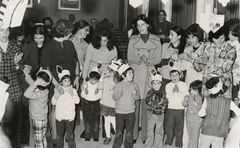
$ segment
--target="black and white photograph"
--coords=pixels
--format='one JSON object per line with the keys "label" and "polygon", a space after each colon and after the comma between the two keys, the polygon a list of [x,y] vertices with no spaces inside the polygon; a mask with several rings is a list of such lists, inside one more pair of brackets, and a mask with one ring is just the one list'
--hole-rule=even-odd
{"label": "black and white photograph", "polygon": [[240,148],[240,0],[0,0],[0,148]]}

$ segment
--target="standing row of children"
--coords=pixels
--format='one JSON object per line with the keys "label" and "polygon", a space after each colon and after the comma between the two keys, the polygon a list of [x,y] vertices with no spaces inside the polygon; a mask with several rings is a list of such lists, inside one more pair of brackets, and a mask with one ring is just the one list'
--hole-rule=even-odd
{"label": "standing row of children", "polygon": [[[125,131],[124,147],[133,148],[133,133],[135,118],[135,101],[141,98],[137,84],[133,82],[134,70],[126,63],[121,60],[117,61],[112,61],[108,68],[107,72],[101,73],[101,64],[94,68],[89,74],[87,82],[83,84],[81,93],[83,106],[82,107],[85,130],[85,141],[89,141],[92,137],[98,143],[99,133],[99,119],[100,115],[104,116],[105,120],[106,138],[103,143],[108,144],[111,140],[110,130],[111,124],[116,130],[116,134],[112,148],[120,148],[123,142],[124,132]],[[176,146],[181,147],[182,143],[183,128],[184,122],[184,106],[188,106],[187,116],[189,116],[187,123],[190,134],[192,138],[191,142],[198,146],[198,141],[201,119],[197,114],[201,107],[202,102],[201,91],[202,82],[197,80],[190,84],[190,94],[188,95],[188,88],[186,83],[180,81],[180,72],[177,68],[172,68],[170,74],[172,81],[166,85],[166,90],[162,85],[162,76],[155,70],[151,70],[151,88],[148,92],[145,100],[148,107],[148,138],[146,142],[146,147],[150,147],[154,146],[158,147],[163,146],[164,130],[166,135],[165,145],[171,145],[175,136],[176,138]],[[25,91],[25,96],[31,100],[29,105],[31,121],[32,131],[34,135],[34,139],[35,147],[47,147],[46,136],[47,127],[48,99],[48,86],[53,78],[48,70],[40,69],[37,74],[37,78],[34,82],[30,76],[28,67],[25,67],[24,72],[26,77],[26,81],[30,84],[29,88]],[[63,70],[60,66],[56,66],[59,80],[65,93],[61,94],[56,90],[51,102],[56,106],[57,138],[58,137],[57,147],[63,148],[64,144],[64,135],[66,130],[69,148],[76,148],[76,143],[74,137],[74,132],[75,104],[79,103],[79,97],[76,90],[72,86],[70,80],[70,72],[67,70]]]}

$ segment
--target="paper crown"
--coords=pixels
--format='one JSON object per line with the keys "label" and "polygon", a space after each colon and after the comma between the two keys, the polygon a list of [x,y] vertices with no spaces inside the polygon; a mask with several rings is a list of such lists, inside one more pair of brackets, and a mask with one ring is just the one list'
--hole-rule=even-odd
{"label": "paper crown", "polygon": [[100,74],[102,69],[102,62],[100,61],[98,61],[97,66],[93,67],[94,68],[90,71],[92,72],[96,72]]}
{"label": "paper crown", "polygon": [[70,71],[66,69],[64,71],[63,68],[61,66],[57,65],[56,68],[58,75],[59,80],[60,82],[62,78],[67,75],[70,76]]}
{"label": "paper crown", "polygon": [[47,83],[50,84],[52,80],[52,76],[49,70],[43,69],[41,66],[40,68],[36,75],[38,75],[39,72],[43,72],[47,73],[50,79],[51,80]]}
{"label": "paper crown", "polygon": [[12,27],[16,27],[21,26],[21,25],[24,15],[28,2],[27,0],[3,0],[0,6],[0,28],[7,29],[5,28]]}
{"label": "paper crown", "polygon": [[115,71],[119,70],[118,69],[122,64],[122,60],[120,59],[116,61],[112,60],[110,66],[109,64],[109,68]]}
{"label": "paper crown", "polygon": [[213,95],[217,93],[221,90],[223,89],[223,84],[222,80],[218,77],[213,77],[209,79],[205,84],[206,88],[208,89],[210,94],[214,94]]}
{"label": "paper crown", "polygon": [[158,81],[162,81],[162,76],[161,75],[157,73],[156,69],[152,69],[151,74],[151,81],[156,81],[154,80]]}
{"label": "paper crown", "polygon": [[125,63],[124,63],[121,65],[120,66],[117,71],[119,74],[120,75],[121,75],[129,68],[131,67],[127,64]]}
{"label": "paper crown", "polygon": [[181,72],[176,66],[172,66],[171,68],[170,66],[170,71],[177,70],[175,71]]}

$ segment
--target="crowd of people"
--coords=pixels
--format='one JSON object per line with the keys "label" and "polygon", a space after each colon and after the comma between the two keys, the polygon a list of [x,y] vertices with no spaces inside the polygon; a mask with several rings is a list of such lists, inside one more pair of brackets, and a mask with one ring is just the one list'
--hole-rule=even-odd
{"label": "crowd of people", "polygon": [[[170,146],[194,148],[225,148],[232,140],[225,140],[229,132],[231,118],[240,115],[239,105],[240,63],[240,19],[232,19],[225,22],[223,26],[215,32],[206,33],[198,24],[191,24],[186,30],[179,26],[175,26],[166,20],[166,14],[164,10],[159,10],[159,22],[152,23],[151,19],[142,14],[135,19],[132,24],[132,29],[128,32],[129,40],[127,51],[127,62],[119,59],[117,53],[117,48],[114,43],[114,37],[111,31],[112,25],[107,18],[99,22],[93,18],[89,23],[84,20],[76,21],[74,15],[69,15],[69,19],[60,19],[54,24],[50,17],[45,17],[42,21],[31,25],[28,36],[22,27],[6,29],[0,28],[0,80],[11,85],[8,89],[9,95],[6,112],[1,125],[5,133],[10,139],[14,148],[20,148],[24,145],[28,145],[32,148],[47,148],[49,144],[58,148],[64,148],[64,139],[66,139],[69,148],[77,148],[74,130],[80,123],[80,109],[83,115],[84,130],[80,137],[88,141],[99,142],[100,120],[102,116],[102,133],[106,133],[103,143],[107,145],[113,140],[113,148],[120,148],[123,144],[125,148],[132,148],[140,136],[142,143],[146,148],[156,147],[160,148]],[[47,133],[51,140],[51,144],[47,142]],[[111,133],[115,134],[113,139]]]}

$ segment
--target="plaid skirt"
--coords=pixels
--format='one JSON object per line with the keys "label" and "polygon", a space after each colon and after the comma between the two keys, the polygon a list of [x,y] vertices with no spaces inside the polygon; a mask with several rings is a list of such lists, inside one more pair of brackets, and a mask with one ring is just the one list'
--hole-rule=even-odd
{"label": "plaid skirt", "polygon": [[105,116],[115,116],[115,108],[109,107],[102,104],[100,104],[100,115]]}

